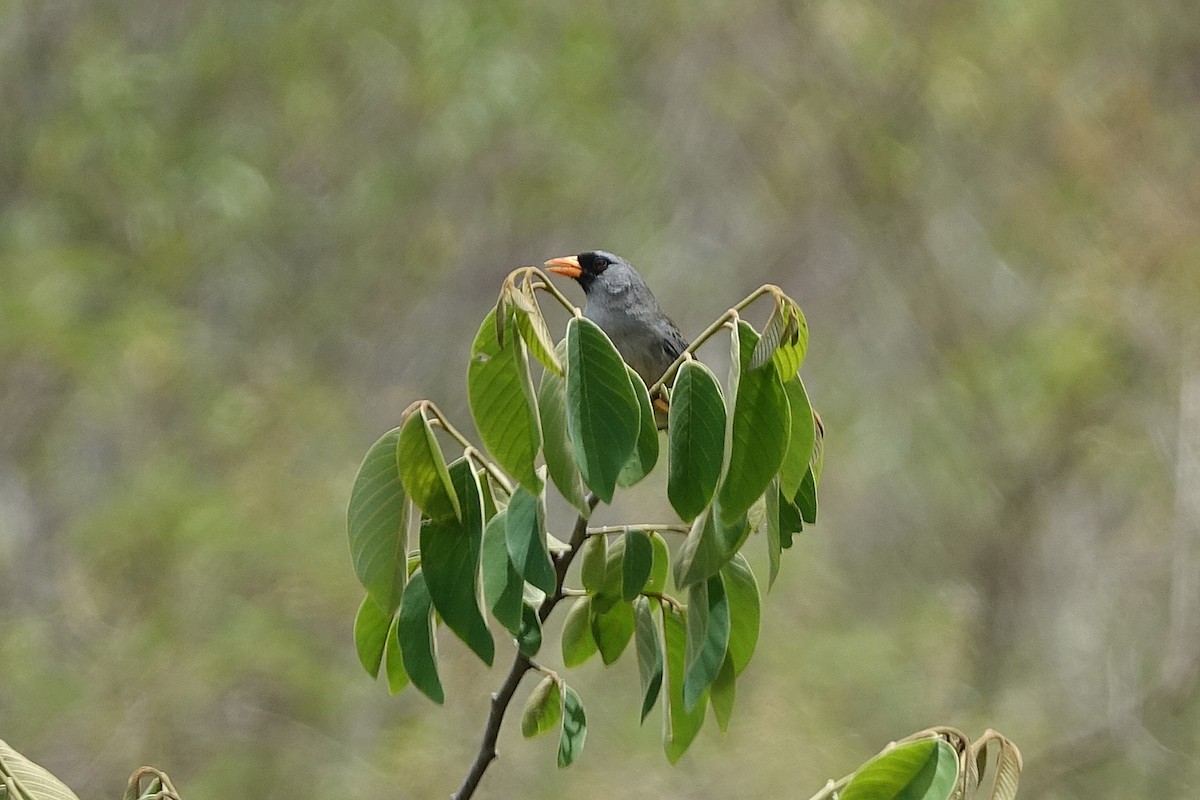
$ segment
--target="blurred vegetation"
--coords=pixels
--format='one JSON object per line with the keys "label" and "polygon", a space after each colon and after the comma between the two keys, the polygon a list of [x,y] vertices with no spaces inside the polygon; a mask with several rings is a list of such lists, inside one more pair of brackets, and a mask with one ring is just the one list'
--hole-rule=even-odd
{"label": "blurred vegetation", "polygon": [[[554,742],[523,742],[510,719],[486,796],[627,796],[710,798],[786,795],[852,769],[888,740],[933,723],[1004,730],[1027,754],[1023,798],[1190,797],[1200,779],[1197,679],[1200,634],[1200,16],[1183,0],[1092,3],[946,2],[662,3],[613,12],[601,3],[295,3],[4,1],[0,18],[0,736],[87,796],[117,797],[136,765],[156,764],[190,797],[444,797],[471,759],[498,669],[489,673],[453,641],[443,641],[448,709],[437,713],[414,691],[389,700],[360,673],[349,635],[359,594],[346,551],[343,512],[359,456],[413,398],[430,397],[467,424],[464,379],[470,337],[511,267],[598,246],[634,261],[688,335],[761,282],[777,282],[803,305],[813,333],[806,378],[829,432],[821,525],[800,539],[764,610],[765,645],[745,676],[729,735],[706,731],[677,769],[663,765],[655,731],[636,729],[636,666],[620,661],[629,697],[589,708],[589,750],[569,772],[547,771]],[[580,693],[611,679],[598,664],[581,669]],[[658,514],[633,496],[612,517]]]}

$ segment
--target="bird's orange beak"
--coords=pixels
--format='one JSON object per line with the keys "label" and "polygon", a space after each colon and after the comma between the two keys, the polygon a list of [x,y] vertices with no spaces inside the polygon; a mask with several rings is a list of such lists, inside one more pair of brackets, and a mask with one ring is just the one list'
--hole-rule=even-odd
{"label": "bird's orange beak", "polygon": [[554,258],[544,262],[545,267],[550,271],[573,279],[577,279],[581,276],[583,271],[579,263],[577,256],[571,256]]}

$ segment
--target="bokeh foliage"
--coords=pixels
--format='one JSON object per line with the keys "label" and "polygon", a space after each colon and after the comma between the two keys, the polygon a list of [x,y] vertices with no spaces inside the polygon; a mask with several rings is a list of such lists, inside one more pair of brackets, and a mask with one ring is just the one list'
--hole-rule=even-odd
{"label": "bokeh foliage", "polygon": [[[795,629],[742,676],[731,735],[701,734],[683,770],[664,770],[652,747],[623,749],[638,693],[588,717],[595,735],[568,780],[604,797],[629,785],[699,797],[766,795],[843,773],[886,740],[935,720],[1002,729],[1023,746],[1031,792],[1043,772],[1049,797],[1192,796],[1198,766],[1172,754],[1196,752],[1195,625],[1186,576],[1195,574],[1197,419],[1200,186],[1199,18],[1183,0],[1091,3],[662,3],[614,12],[599,4],[77,2],[9,0],[0,7],[0,717],[4,738],[86,796],[117,796],[135,764],[165,768],[187,796],[384,794],[403,773],[413,796],[472,751],[481,707],[464,700],[431,718],[404,696],[384,705],[363,681],[346,624],[359,599],[339,531],[358,456],[414,397],[429,396],[463,420],[461,360],[498,281],[512,266],[600,245],[632,258],[688,335],[754,286],[772,280],[802,302],[816,337],[808,384],[838,435],[836,469],[824,476],[821,536],[804,538],[764,609],[764,628]],[[567,778],[541,774],[548,755],[520,745],[514,724],[495,796],[562,794]],[[467,652],[448,647],[447,683],[488,680]],[[1145,700],[1146,723],[1129,726],[1122,710]],[[634,495],[620,513],[656,514]],[[1075,760],[1077,732],[1100,734]]]}

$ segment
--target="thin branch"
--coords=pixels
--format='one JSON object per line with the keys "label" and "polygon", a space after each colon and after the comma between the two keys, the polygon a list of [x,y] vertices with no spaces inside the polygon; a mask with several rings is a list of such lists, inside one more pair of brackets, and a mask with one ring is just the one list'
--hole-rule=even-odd
{"label": "thin branch", "polygon": [[632,524],[628,525],[596,527],[588,528],[586,532],[586,536],[596,536],[610,534],[623,534],[635,530],[646,532],[665,532],[687,534],[691,529],[687,526],[676,524],[667,524],[650,523],[646,524]]}
{"label": "thin branch", "polygon": [[140,797],[145,796],[142,794],[141,781],[148,776],[151,780],[147,787],[148,789],[152,784],[153,780],[157,779],[160,784],[160,789],[153,797],[165,800],[179,800],[179,796],[169,777],[163,772],[153,767],[143,766],[134,772],[129,779],[127,793],[131,790]]}
{"label": "thin branch", "polygon": [[846,785],[853,776],[853,772],[837,781],[830,779],[822,789],[810,798],[810,800],[827,800],[832,797]]}
{"label": "thin branch", "polygon": [[473,446],[468,446],[464,448],[464,456],[472,460],[486,471],[507,495],[511,497],[514,491],[514,487],[508,477],[501,472],[483,453]]}
{"label": "thin branch", "polygon": [[557,672],[545,666],[538,662],[530,660],[530,668],[548,677],[553,678],[556,682],[560,682],[561,679]]}
{"label": "thin branch", "polygon": [[432,401],[422,400],[416,404],[430,412],[434,418],[431,423],[440,427],[464,448],[464,456],[473,460],[487,471],[490,476],[511,496],[514,489],[512,480],[502,472],[478,450],[472,442],[452,424],[438,407]]}
{"label": "thin branch", "polygon": [[693,341],[667,369],[661,377],[648,389],[651,397],[658,396],[663,388],[671,382],[681,365],[692,357],[696,350],[726,325],[739,319],[739,313],[759,298],[768,294],[777,298],[786,296],[778,286],[771,284],[764,284],[721,315]]}
{"label": "thin branch", "polygon": [[[503,719],[523,676],[535,665],[518,650],[514,656],[512,665],[501,687],[492,697],[491,707],[478,753],[458,791],[452,796],[453,800],[467,800],[472,797],[489,765],[497,757],[496,744]],[[546,596],[538,610],[539,619],[545,621],[555,606],[565,595],[563,584],[569,566],[585,540],[587,529],[587,517],[581,514],[576,521],[569,544],[569,549],[555,555],[556,588],[554,593]],[[594,509],[600,499],[594,494],[588,494],[587,499],[589,510]]]}
{"label": "thin branch", "polygon": [[534,290],[540,290],[550,295],[571,314],[576,317],[582,316],[582,310],[576,306],[556,288],[542,269],[532,265],[519,267],[508,274],[503,283],[500,297],[502,301],[505,294],[511,291],[515,292],[517,280],[522,277]]}
{"label": "thin branch", "polygon": [[539,280],[531,283],[533,290],[540,290],[549,294],[553,297],[570,313],[575,317],[582,316],[582,310],[576,306],[558,290],[548,278],[542,270],[536,267],[528,267],[531,273],[538,275]]}
{"label": "thin branch", "polygon": [[467,800],[472,797],[486,769],[497,756],[495,746],[504,715],[521,680],[531,666],[528,658],[518,650],[506,679],[499,690],[492,696],[491,707],[479,751],[459,790],[452,796],[453,800]]}
{"label": "thin branch", "polygon": [[683,611],[685,607],[675,598],[667,594],[653,591],[645,591],[640,593],[642,596],[658,600],[669,605],[677,611]]}

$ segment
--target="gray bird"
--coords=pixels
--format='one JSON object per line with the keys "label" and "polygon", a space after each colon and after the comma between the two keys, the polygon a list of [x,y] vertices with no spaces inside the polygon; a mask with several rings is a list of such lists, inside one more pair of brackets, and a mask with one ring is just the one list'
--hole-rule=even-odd
{"label": "gray bird", "polygon": [[575,279],[581,285],[586,297],[584,316],[596,323],[609,337],[623,358],[650,388],[688,346],[675,323],[668,318],[641,276],[627,260],[605,251],[589,251],[572,256],[550,259],[544,263],[549,271]]}

